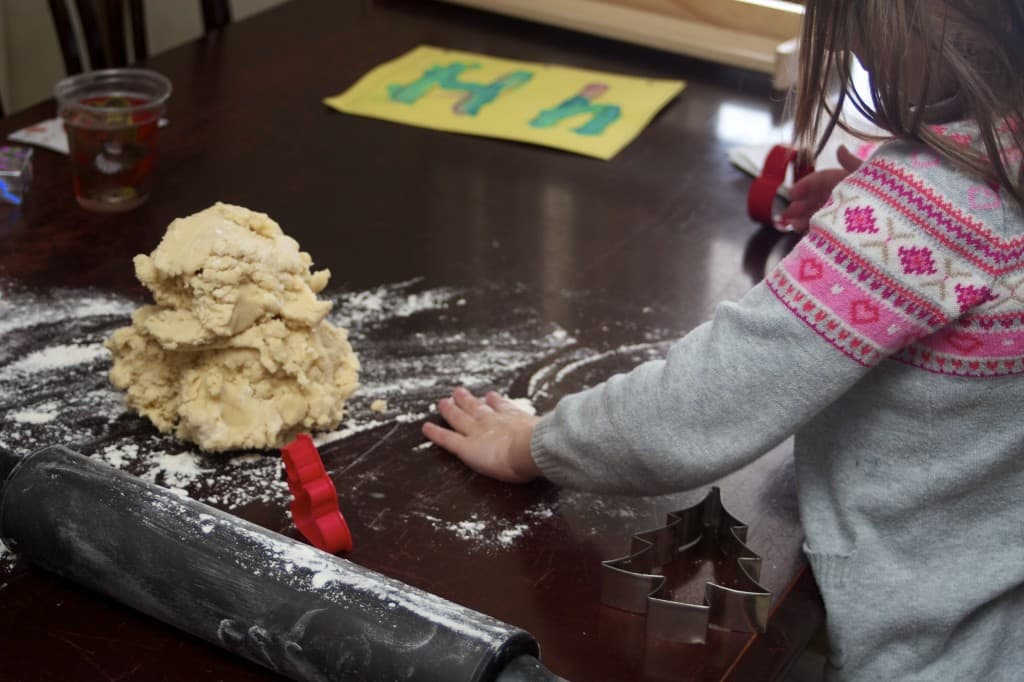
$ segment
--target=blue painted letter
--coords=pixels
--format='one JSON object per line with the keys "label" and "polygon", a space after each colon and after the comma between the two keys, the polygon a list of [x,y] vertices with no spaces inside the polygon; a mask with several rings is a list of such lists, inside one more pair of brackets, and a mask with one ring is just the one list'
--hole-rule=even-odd
{"label": "blue painted letter", "polygon": [[530,122],[531,126],[538,128],[551,128],[563,120],[582,114],[587,114],[592,117],[584,124],[573,129],[577,134],[594,136],[602,134],[606,128],[621,117],[621,107],[611,104],[595,104],[591,101],[604,93],[609,87],[599,83],[592,83],[585,86],[580,93],[564,101],[558,107],[543,110]]}
{"label": "blue painted letter", "polygon": [[487,84],[460,81],[460,75],[469,70],[480,66],[476,64],[465,64],[456,62],[446,66],[435,66],[425,71],[419,79],[407,85],[389,85],[389,97],[394,101],[412,105],[437,86],[445,90],[465,91],[465,95],[453,105],[454,114],[476,116],[483,107],[493,101],[505,90],[523,85],[533,77],[530,71],[515,71]]}

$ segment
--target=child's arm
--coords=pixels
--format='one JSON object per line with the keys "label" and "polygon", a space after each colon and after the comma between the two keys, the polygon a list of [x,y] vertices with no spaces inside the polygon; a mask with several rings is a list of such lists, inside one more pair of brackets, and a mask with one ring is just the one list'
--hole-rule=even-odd
{"label": "child's arm", "polygon": [[693,330],[671,348],[664,360],[650,361],[587,390],[566,397],[536,425],[531,442],[531,456],[546,477],[559,485],[601,492],[650,495],[689,489],[710,483],[750,463],[787,438],[871,370],[828,343],[798,317],[762,282],[737,302],[721,303],[712,320]]}
{"label": "child's arm", "polygon": [[861,377],[869,369],[844,357],[786,309],[762,283],[739,302],[722,304],[711,322],[705,323],[673,346],[665,360],[654,360],[585,391],[563,398],[553,412],[538,420],[494,393],[483,400],[460,388],[437,405],[449,428],[427,423],[423,428],[424,436],[453,453],[475,471],[508,482],[524,482],[542,474],[557,483],[583,489],[636,494],[654,494],[703,485],[749,463],[782,440]]}

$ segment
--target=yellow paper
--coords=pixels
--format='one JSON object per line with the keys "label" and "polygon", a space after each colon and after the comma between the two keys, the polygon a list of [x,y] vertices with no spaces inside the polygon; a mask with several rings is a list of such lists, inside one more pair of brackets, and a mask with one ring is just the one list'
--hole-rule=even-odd
{"label": "yellow paper", "polygon": [[553,147],[607,160],[614,156],[640,133],[656,113],[686,86],[682,81],[645,79],[555,65],[503,59],[472,53],[422,46],[369,72],[346,92],[323,100],[327,105],[344,112],[434,129],[515,140]]}

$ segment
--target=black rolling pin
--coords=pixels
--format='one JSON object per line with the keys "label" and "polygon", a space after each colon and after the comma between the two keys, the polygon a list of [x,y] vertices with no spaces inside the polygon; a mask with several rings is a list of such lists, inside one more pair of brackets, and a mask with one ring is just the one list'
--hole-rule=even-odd
{"label": "black rolling pin", "polygon": [[393,682],[399,680],[534,682],[560,680],[539,663],[537,642],[527,632],[316,549],[56,445],[22,457],[0,450],[0,537],[14,551],[42,567],[295,680],[348,680]]}

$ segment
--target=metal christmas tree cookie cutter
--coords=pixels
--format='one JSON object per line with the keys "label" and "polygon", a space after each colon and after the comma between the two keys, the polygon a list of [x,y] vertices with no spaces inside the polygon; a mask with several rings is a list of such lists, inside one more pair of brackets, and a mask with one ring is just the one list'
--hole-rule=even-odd
{"label": "metal christmas tree cookie cutter", "polygon": [[[761,558],[746,546],[747,528],[723,508],[719,488],[713,487],[703,501],[689,508],[667,514],[665,526],[634,534],[629,555],[602,562],[601,602],[605,605],[636,614],[646,614],[646,635],[647,639],[683,643],[705,643],[708,627],[747,632],[765,632],[772,594],[759,585]],[[705,583],[703,605],[672,599],[662,567],[675,561],[706,539],[712,539],[728,562],[734,562],[736,570],[728,586],[709,581]]]}

